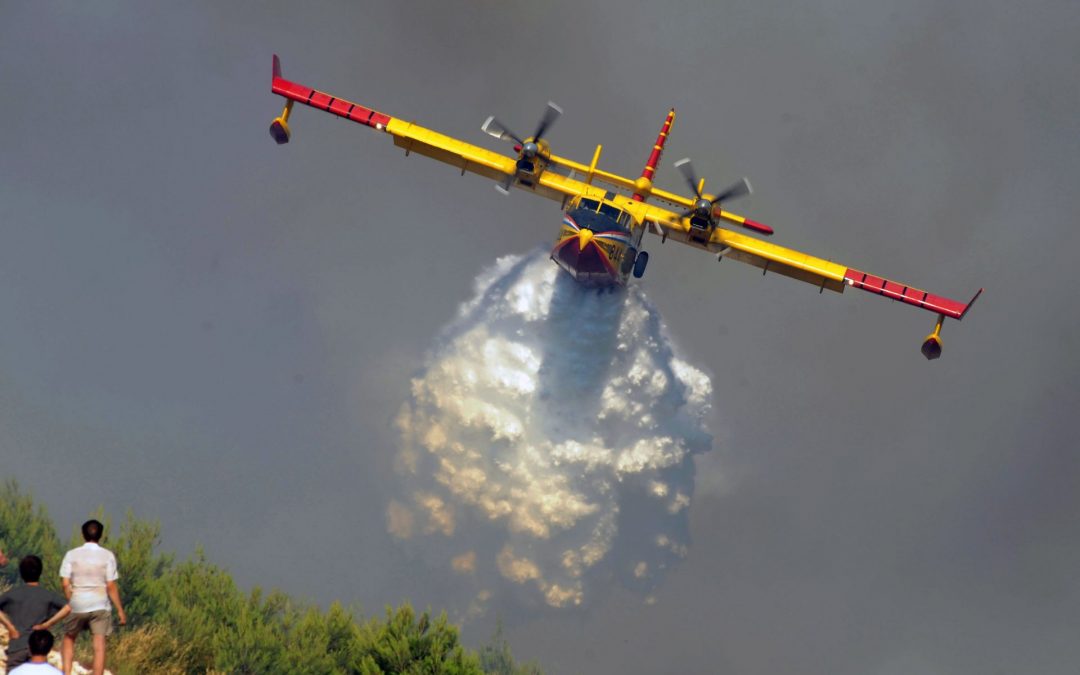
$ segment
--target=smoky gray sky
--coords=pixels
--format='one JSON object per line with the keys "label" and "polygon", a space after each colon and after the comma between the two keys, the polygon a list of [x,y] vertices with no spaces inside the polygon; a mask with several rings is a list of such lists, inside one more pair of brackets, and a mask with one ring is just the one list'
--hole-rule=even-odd
{"label": "smoky gray sky", "polygon": [[[486,146],[478,127],[489,114],[527,130],[550,98],[567,111],[549,135],[555,151],[585,162],[602,142],[602,167],[637,176],[669,106],[679,111],[657,183],[680,189],[671,161],[690,154],[711,185],[748,175],[757,191],[734,210],[776,227],[775,241],[959,299],[988,288],[966,321],[946,325],[944,358],[926,363],[917,350],[934,317],[860,292],[836,295],[652,238],[645,287],[687,360],[713,375],[715,448],[699,459],[688,557],[668,574],[653,605],[613,587],[584,612],[503,615],[514,651],[556,673],[673,672],[851,674],[1073,673],[1080,658],[1080,502],[1076,415],[1080,402],[1074,258],[1080,241],[1075,190],[1080,174],[1080,7],[1074,2],[927,2],[560,2],[3,3],[0,13],[0,476],[16,478],[46,505],[64,533],[97,507],[162,520],[165,547],[187,554],[197,543],[246,585],[276,586],[319,602],[341,599],[373,612],[404,599],[439,608],[451,595],[384,531],[396,436],[391,423],[435,334],[469,295],[473,277],[499,255],[524,252],[556,236],[558,207],[520,192],[503,199],[485,180],[398,151],[386,137],[309,109],[294,111],[292,144],[278,148],[266,132],[282,101],[270,93],[270,54],[278,52],[288,78]],[[474,644],[486,637],[490,622],[465,628]]]}

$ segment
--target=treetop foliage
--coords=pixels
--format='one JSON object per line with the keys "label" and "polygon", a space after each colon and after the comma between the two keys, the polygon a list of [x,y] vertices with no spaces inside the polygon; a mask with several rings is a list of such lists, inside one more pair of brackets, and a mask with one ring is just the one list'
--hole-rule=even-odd
{"label": "treetop foliage", "polygon": [[[201,549],[182,562],[159,551],[160,524],[138,519],[129,511],[117,530],[100,509],[94,516],[107,525],[102,543],[116,554],[121,576],[119,584],[129,626],[112,639],[109,668],[118,675],[152,672],[168,674],[221,673],[261,675],[304,675],[397,673],[414,675],[539,675],[536,665],[517,666],[501,633],[478,653],[461,645],[458,630],[444,614],[418,613],[408,604],[386,609],[384,617],[363,620],[337,602],[324,611],[309,603],[298,602],[279,591],[242,591],[227,572],[208,561]],[[0,486],[0,546],[12,561],[0,570],[0,586],[19,583],[17,558],[32,553],[43,557],[42,585],[59,589],[58,569],[64,550],[48,512],[10,480]],[[71,544],[82,545],[77,528]]]}

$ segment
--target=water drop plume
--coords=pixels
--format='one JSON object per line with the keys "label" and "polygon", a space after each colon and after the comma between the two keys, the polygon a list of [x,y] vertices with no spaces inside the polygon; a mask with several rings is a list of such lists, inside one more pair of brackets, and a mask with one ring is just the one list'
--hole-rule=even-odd
{"label": "water drop plume", "polygon": [[710,449],[712,439],[704,425],[712,402],[710,377],[678,357],[661,320],[640,286],[600,291],[580,286],[538,250],[524,256],[503,257],[476,279],[474,297],[462,305],[455,320],[442,331],[411,384],[411,393],[395,420],[401,436],[396,461],[402,488],[385,512],[388,530],[471,589],[474,614],[499,593],[532,605],[560,608],[584,606],[601,585],[618,582],[640,593],[648,601],[667,567],[688,552],[687,510],[693,493],[693,455]]}

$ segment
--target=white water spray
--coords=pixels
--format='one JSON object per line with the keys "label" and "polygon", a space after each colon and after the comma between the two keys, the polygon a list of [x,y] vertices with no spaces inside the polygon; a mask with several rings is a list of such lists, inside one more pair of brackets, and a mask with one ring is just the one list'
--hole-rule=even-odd
{"label": "white water spray", "polygon": [[647,597],[669,564],[686,554],[688,542],[687,510],[693,491],[693,454],[708,450],[712,442],[704,423],[712,401],[709,376],[677,358],[657,313],[638,286],[610,291],[583,288],[549,261],[546,250],[523,256],[506,256],[477,278],[475,295],[437,339],[396,420],[402,437],[396,464],[405,490],[387,506],[387,527],[394,536],[421,548],[432,564],[444,565],[473,586],[474,612],[507,585],[528,603],[538,598],[554,608],[584,605],[592,586],[616,578]]}

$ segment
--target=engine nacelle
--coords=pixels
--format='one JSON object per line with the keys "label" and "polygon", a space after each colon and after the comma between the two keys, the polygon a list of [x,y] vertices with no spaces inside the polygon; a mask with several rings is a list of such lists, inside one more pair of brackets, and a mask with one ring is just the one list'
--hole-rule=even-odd
{"label": "engine nacelle", "polygon": [[942,355],[943,345],[940,335],[943,326],[945,315],[939,315],[933,332],[926,337],[922,343],[921,350],[926,359],[931,360],[937,359]]}
{"label": "engine nacelle", "polygon": [[925,358],[929,360],[937,359],[941,356],[943,348],[943,344],[939,334],[934,333],[926,337],[921,347],[921,351]]}
{"label": "engine nacelle", "polygon": [[287,143],[290,139],[291,134],[284,116],[280,116],[274,119],[269,129],[270,134],[278,145]]}
{"label": "engine nacelle", "polygon": [[[269,130],[270,134],[277,144],[284,144],[289,141],[291,134],[287,123],[293,104],[293,99],[288,99],[281,114],[272,121]],[[275,77],[280,77],[279,73],[280,65],[275,55],[274,65],[275,69]]]}

